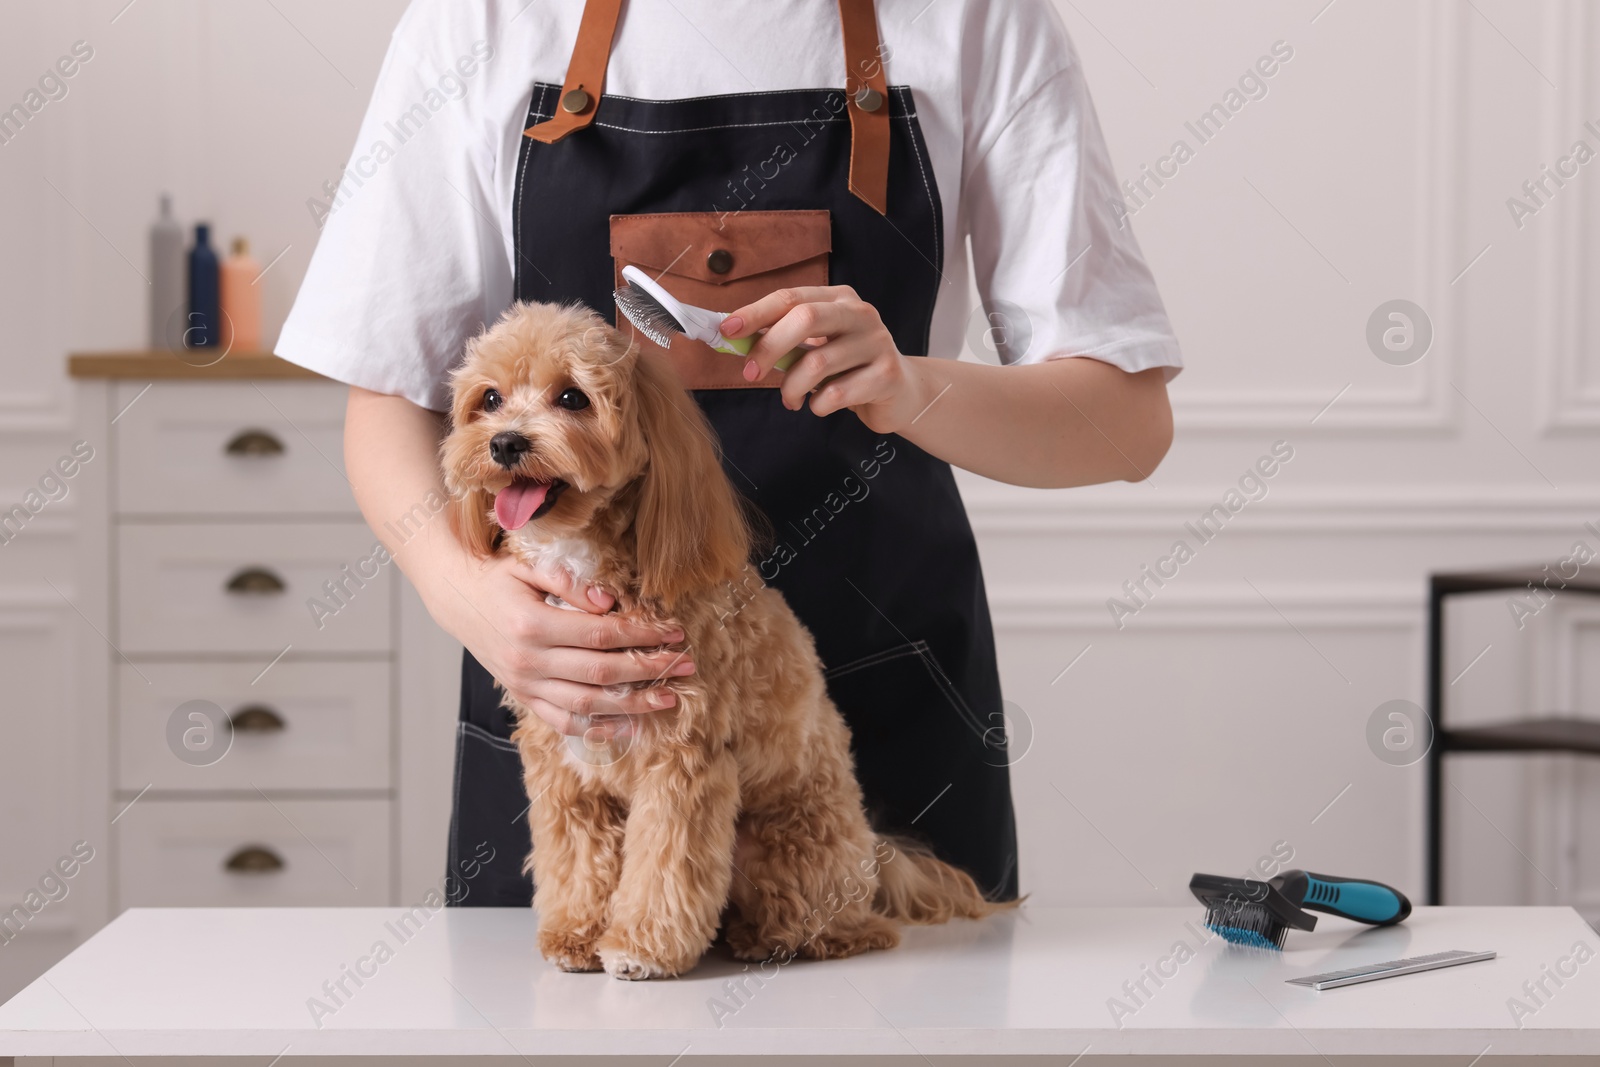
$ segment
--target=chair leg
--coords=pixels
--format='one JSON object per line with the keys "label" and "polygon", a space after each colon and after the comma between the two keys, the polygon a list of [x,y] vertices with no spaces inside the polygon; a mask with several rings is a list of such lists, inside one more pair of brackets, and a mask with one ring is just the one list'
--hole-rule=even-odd
{"label": "chair leg", "polygon": [[1443,596],[1435,583],[1430,582],[1427,646],[1427,713],[1431,732],[1430,745],[1426,757],[1426,868],[1425,899],[1428,905],[1439,905],[1443,899],[1442,860],[1443,838],[1443,760],[1444,751],[1442,714],[1443,694],[1442,678],[1444,665]]}

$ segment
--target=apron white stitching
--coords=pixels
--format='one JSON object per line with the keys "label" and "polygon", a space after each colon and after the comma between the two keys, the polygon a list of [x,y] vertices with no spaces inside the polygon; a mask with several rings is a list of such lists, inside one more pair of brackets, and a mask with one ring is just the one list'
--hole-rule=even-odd
{"label": "apron white stitching", "polygon": [[735,128],[750,128],[780,126],[793,127],[803,124],[835,124],[848,123],[848,119],[831,119],[817,120],[809,118],[791,120],[730,124],[663,130],[644,130],[606,123],[594,122],[596,126],[619,131],[640,134],[665,135]]}
{"label": "apron white stitching", "polygon": [[[908,123],[908,128],[914,156],[917,160],[933,215],[934,247],[938,262],[936,269],[942,280],[943,274],[943,235],[939,232],[942,213],[933,202],[934,195],[928,177],[927,170],[923,165],[922,149],[915,131],[910,129]],[[908,109],[912,107],[909,87],[897,90],[902,93],[904,106]],[[908,110],[907,119],[916,117],[915,112]]]}
{"label": "apron white stitching", "polygon": [[520,751],[517,745],[507,739],[500,738],[471,722],[460,723],[461,730],[471,731],[473,735],[503,751],[514,753],[519,753]]}
{"label": "apron white stitching", "polygon": [[[521,206],[525,198],[525,185],[527,177],[527,156],[530,150],[529,146],[525,144],[520,147],[519,164],[522,170],[518,180],[517,197],[514,207],[516,214],[516,231],[514,235],[513,265],[514,279],[520,271],[520,259],[526,247],[522,238],[523,212]],[[542,117],[542,109],[549,89],[547,85],[540,88],[538,108],[534,115]]]}

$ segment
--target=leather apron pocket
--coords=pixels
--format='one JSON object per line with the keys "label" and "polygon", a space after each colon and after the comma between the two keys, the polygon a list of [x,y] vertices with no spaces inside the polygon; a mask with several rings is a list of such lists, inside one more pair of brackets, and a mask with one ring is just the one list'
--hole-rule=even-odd
{"label": "leather apron pocket", "polygon": [[[632,264],[647,272],[675,297],[688,304],[727,313],[783,287],[828,285],[831,219],[829,210],[779,210],[775,211],[679,212],[610,216],[610,240],[616,284],[622,285],[621,269]],[[742,377],[743,360],[680,335],[666,351],[686,387],[692,390],[778,387],[783,374],[773,371],[753,384]],[[635,330],[634,337],[648,356],[665,351]],[[625,319],[618,317],[618,326],[629,330]]]}

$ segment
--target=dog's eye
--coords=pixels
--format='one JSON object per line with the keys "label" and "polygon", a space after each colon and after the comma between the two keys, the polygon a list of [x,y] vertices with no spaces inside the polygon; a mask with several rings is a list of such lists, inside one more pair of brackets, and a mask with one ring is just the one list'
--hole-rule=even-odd
{"label": "dog's eye", "polygon": [[557,406],[567,410],[575,411],[587,408],[590,403],[589,398],[581,391],[575,388],[568,388],[559,395],[556,401]]}
{"label": "dog's eye", "polygon": [[481,409],[485,412],[493,412],[499,409],[503,403],[503,396],[495,388],[488,388],[481,398]]}

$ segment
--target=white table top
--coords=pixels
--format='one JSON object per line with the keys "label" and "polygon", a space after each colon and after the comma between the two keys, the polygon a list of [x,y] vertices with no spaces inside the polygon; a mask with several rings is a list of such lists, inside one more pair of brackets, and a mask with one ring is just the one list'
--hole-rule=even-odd
{"label": "white table top", "polygon": [[[1435,1055],[1552,1055],[1600,1054],[1600,959],[1564,963],[1579,942],[1600,948],[1600,937],[1568,908],[1420,908],[1402,927],[1372,931],[1325,916],[1314,933],[1291,932],[1288,950],[1278,954],[1204,942],[1196,908],[1062,909],[1035,907],[981,922],[909,930],[901,948],[840,961],[792,963],[736,1000],[726,986],[745,969],[719,950],[683,979],[636,983],[559,972],[536,956],[532,913],[507,909],[439,909],[403,942],[392,925],[402,909],[136,909],[125,913],[0,1009],[0,1056],[312,1055],[597,1055],[674,1057],[688,1049],[699,1055],[1076,1055],[1092,1045],[1094,1054]],[[1285,984],[1288,977],[1454,948],[1499,950],[1498,960],[1323,992]],[[317,1025],[307,1001],[316,996],[334,1008],[322,987],[383,941],[393,958],[362,965],[371,975]],[[1522,987],[1556,967],[1577,972],[1536,1005]],[[1148,968],[1177,972],[1138,1003],[1122,989]],[[1196,950],[1192,959],[1161,964],[1181,940]],[[1507,1001],[1515,997],[1534,1011],[1516,1023]],[[1112,997],[1134,1011],[1114,1019]]]}

